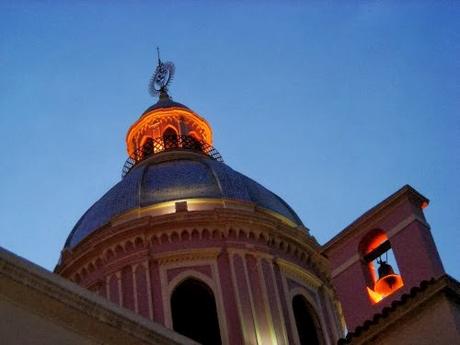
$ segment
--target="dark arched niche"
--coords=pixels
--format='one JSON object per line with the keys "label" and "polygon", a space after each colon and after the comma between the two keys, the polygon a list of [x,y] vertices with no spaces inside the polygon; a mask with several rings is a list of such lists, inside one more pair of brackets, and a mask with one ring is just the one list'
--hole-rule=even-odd
{"label": "dark arched niche", "polygon": [[171,305],[173,325],[174,330],[204,345],[221,345],[221,340],[215,300],[212,290],[205,284],[195,279],[187,279],[176,287],[171,298]]}
{"label": "dark arched niche", "polygon": [[193,133],[189,133],[188,138],[189,136],[189,147],[186,147],[193,150],[202,151],[203,151],[202,146],[196,135]]}
{"label": "dark arched niche", "polygon": [[164,131],[163,136],[163,138],[165,149],[177,148],[178,146],[178,140],[177,133],[173,128],[169,127]]}
{"label": "dark arched niche", "polygon": [[154,143],[152,138],[147,138],[142,147],[142,151],[143,155],[144,158],[149,156],[153,154],[154,152]]}
{"label": "dark arched niche", "polygon": [[295,320],[299,338],[301,345],[320,345],[319,334],[318,335],[317,325],[315,317],[312,312],[312,309],[307,301],[304,296],[300,295],[296,295],[293,299],[292,303]]}

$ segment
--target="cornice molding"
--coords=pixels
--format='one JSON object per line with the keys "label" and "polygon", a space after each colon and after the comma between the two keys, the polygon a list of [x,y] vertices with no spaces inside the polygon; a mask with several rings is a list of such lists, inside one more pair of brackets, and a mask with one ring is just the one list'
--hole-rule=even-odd
{"label": "cornice molding", "polygon": [[216,260],[222,251],[222,248],[202,248],[180,250],[176,251],[159,254],[152,254],[151,258],[157,261],[161,265],[165,265],[173,263],[177,263],[187,261],[197,261]]}
{"label": "cornice molding", "polygon": [[309,286],[311,286],[317,289],[321,287],[324,284],[322,280],[315,275],[303,268],[297,265],[285,260],[280,258],[276,258],[275,261],[279,267],[281,272],[285,274],[288,277],[292,277],[296,278],[301,281],[306,283]]}
{"label": "cornice molding", "polygon": [[[411,215],[387,231],[387,235],[390,240],[394,236],[398,233],[403,230],[414,222],[418,222],[423,225],[429,229],[430,227],[426,221],[420,217],[416,215]],[[361,255],[357,253],[349,258],[343,263],[332,271],[332,278],[336,277],[353,265],[361,260]]]}
{"label": "cornice molding", "polygon": [[[309,235],[305,228],[293,228],[283,223],[278,219],[270,215],[255,211],[248,211],[244,209],[219,209],[210,210],[182,212],[155,217],[145,217],[114,226],[110,225],[95,232],[65,255],[61,263],[56,267],[55,271],[65,276],[75,273],[75,269],[80,269],[91,261],[102,255],[101,249],[112,248],[129,240],[133,241],[136,238],[141,238],[145,249],[151,248],[153,238],[162,239],[165,235],[170,242],[170,236],[175,232],[179,234],[187,232],[191,235],[193,231],[198,231],[200,236],[207,230],[209,234],[218,230],[219,236],[214,240],[226,241],[231,238],[231,232],[236,232],[236,241],[241,242],[249,241],[253,244],[254,240],[260,241],[262,245],[282,251],[290,248],[299,255],[304,252],[304,257],[313,262],[327,274],[329,267],[326,258],[318,254],[319,245],[313,237]],[[245,237],[238,237],[241,232],[248,234],[254,233],[257,238]],[[179,237],[179,241],[190,241],[183,239]],[[162,246],[161,242],[154,246]],[[111,265],[103,259],[106,265]],[[281,245],[284,241],[284,249]]]}
{"label": "cornice molding", "polygon": [[357,229],[362,229],[371,223],[373,224],[378,222],[385,217],[386,217],[391,210],[405,201],[411,203],[419,208],[423,208],[427,206],[429,202],[429,200],[409,185],[405,185],[397,191],[376,205],[365,212],[326,243],[322,247],[322,252],[326,252],[336,247],[337,243],[345,241],[354,234]]}

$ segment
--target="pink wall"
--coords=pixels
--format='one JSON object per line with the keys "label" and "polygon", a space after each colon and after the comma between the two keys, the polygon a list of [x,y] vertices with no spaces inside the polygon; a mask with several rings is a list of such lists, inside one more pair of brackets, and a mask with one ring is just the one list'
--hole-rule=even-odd
{"label": "pink wall", "polygon": [[[185,279],[192,278],[200,280],[209,286],[215,298],[223,344],[298,344],[296,324],[293,318],[292,305],[294,291],[308,297],[317,319],[321,321],[324,328],[322,344],[334,344],[342,333],[336,310],[326,306],[335,305],[330,296],[335,296],[327,279],[327,260],[318,254],[319,246],[309,237],[304,229],[295,229],[281,223],[277,218],[264,216],[263,222],[255,216],[246,222],[247,212],[233,211],[238,215],[239,227],[210,227],[217,220],[207,217],[203,218],[204,225],[184,228],[169,215],[169,223],[163,223],[158,227],[132,227],[125,233],[121,230],[106,228],[106,238],[101,231],[90,245],[76,248],[74,261],[70,255],[62,267],[63,275],[73,278],[78,275],[80,284],[85,287],[100,286],[107,291],[110,300],[151,320],[172,328],[170,298],[175,287]],[[281,270],[277,262],[280,258],[291,269],[293,273],[285,268]],[[90,264],[95,267],[91,274],[83,274]],[[314,285],[309,279],[315,279]],[[321,284],[324,288],[318,289]]]}
{"label": "pink wall", "polygon": [[[326,244],[324,252],[331,259],[333,282],[342,305],[348,329],[351,331],[368,319],[372,318],[374,314],[379,312],[393,301],[400,298],[402,294],[409,292],[412,287],[417,286],[424,280],[428,280],[434,277],[438,277],[444,272],[440,258],[421,207],[422,203],[419,195],[414,195],[415,191],[408,189],[397,200],[384,201],[385,204],[373,210],[366,220],[359,221],[342,232],[334,243]],[[368,233],[376,228],[385,232],[390,242],[403,280],[404,286],[376,304],[372,303],[367,292],[367,266],[360,251],[360,243]]]}

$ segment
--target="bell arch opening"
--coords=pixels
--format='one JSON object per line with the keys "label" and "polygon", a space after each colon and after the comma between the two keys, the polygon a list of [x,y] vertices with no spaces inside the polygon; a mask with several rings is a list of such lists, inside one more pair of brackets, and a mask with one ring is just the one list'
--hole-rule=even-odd
{"label": "bell arch opening", "polygon": [[404,285],[402,278],[400,274],[394,253],[389,239],[386,233],[380,229],[373,229],[363,237],[359,245],[359,249],[362,260],[361,259],[364,272],[364,276],[367,286],[367,291],[372,304],[376,304],[400,288]]}
{"label": "bell arch opening", "polygon": [[154,142],[152,138],[147,138],[144,142],[142,146],[142,157],[140,158],[144,158],[149,156],[153,154],[154,152]]}
{"label": "bell arch opening", "polygon": [[168,127],[163,133],[163,137],[164,145],[165,149],[177,148],[178,146],[178,138],[176,130],[171,127]]}
{"label": "bell arch opening", "polygon": [[292,301],[292,306],[297,330],[300,343],[300,345],[321,345],[318,328],[319,326],[316,317],[313,313],[311,307],[304,296],[300,295],[296,295]]}
{"label": "bell arch opening", "polygon": [[204,345],[218,345],[222,344],[220,333],[216,304],[213,292],[206,284],[193,278],[189,278],[178,285],[174,290],[171,297],[171,309],[173,325],[174,330]]}

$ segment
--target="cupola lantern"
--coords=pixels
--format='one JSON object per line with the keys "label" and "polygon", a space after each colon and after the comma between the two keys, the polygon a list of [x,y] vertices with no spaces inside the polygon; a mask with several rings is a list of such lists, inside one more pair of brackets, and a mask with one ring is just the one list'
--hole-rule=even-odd
{"label": "cupola lantern", "polygon": [[208,122],[199,115],[181,103],[174,102],[168,93],[168,87],[171,82],[175,72],[175,68],[173,62],[162,62],[158,54],[158,64],[149,84],[149,93],[153,96],[159,98],[157,102],[146,110],[141,116],[129,129],[126,138],[127,151],[129,156],[128,160],[123,169],[123,176],[127,174],[133,166],[151,155],[174,149],[198,151],[221,161],[220,155],[212,146],[212,130]]}

